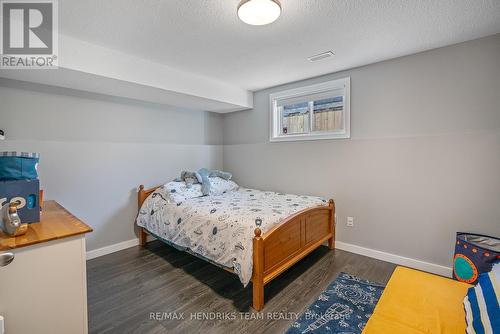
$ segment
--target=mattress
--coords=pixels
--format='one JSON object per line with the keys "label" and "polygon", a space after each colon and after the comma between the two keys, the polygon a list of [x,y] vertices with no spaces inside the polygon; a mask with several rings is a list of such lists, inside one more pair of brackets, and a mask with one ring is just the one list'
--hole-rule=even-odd
{"label": "mattress", "polygon": [[181,201],[173,200],[165,187],[160,187],[145,200],[139,212],[137,224],[164,241],[178,248],[192,253],[221,266],[233,269],[245,287],[252,277],[253,259],[253,243],[254,231],[257,226],[265,233],[282,222],[291,215],[302,210],[309,208],[328,205],[327,200],[317,197],[295,195],[244,188],[222,194],[185,199]]}

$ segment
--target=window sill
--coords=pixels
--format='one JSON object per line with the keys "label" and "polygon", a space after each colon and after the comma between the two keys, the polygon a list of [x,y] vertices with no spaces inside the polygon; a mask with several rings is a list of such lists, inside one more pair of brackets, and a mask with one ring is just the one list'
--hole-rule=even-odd
{"label": "window sill", "polygon": [[273,137],[270,138],[270,142],[281,142],[300,141],[323,140],[346,139],[350,139],[350,133],[341,133],[337,134],[333,133],[329,133],[327,134],[306,134],[292,135]]}

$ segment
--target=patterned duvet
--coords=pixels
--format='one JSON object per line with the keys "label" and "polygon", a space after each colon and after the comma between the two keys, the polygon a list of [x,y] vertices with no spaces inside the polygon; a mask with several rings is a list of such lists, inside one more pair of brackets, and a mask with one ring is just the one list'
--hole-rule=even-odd
{"label": "patterned duvet", "polygon": [[245,287],[251,279],[253,265],[252,242],[254,235],[254,231],[257,226],[265,233],[291,215],[304,209],[321,205],[326,206],[327,202],[323,198],[308,196],[301,196],[243,188],[220,195],[214,195],[185,199],[181,197],[170,196],[176,190],[162,186],[149,196],[142,205],[137,220],[137,224],[175,247],[192,253],[224,267],[234,269]]}

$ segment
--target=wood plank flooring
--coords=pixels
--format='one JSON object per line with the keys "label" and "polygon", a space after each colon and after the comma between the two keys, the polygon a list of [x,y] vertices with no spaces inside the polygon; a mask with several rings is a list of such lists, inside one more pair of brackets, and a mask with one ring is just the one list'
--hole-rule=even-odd
{"label": "wood plank flooring", "polygon": [[395,268],[393,264],[339,250],[331,251],[326,247],[319,248],[265,287],[266,305],[261,315],[250,308],[251,298],[251,284],[244,289],[237,276],[186,253],[181,252],[158,241],[153,241],[143,249],[136,247],[87,261],[88,289],[89,333],[134,333],[147,334],[170,333],[283,333],[294,320],[294,316],[309,306],[333,279],[342,271],[376,282],[386,283]]}

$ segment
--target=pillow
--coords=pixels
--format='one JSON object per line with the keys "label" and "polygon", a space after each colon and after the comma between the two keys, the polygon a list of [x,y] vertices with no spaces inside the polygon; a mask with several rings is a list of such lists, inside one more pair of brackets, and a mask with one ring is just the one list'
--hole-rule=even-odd
{"label": "pillow", "polygon": [[219,177],[210,177],[210,195],[220,195],[229,192],[237,190],[239,187],[235,182],[231,180],[227,180]]}
{"label": "pillow", "polygon": [[189,188],[184,181],[176,182],[178,181],[169,182],[161,187],[161,190],[166,197],[168,202],[173,203],[178,203],[186,200],[187,199],[199,197],[203,196],[201,189],[201,184],[192,184]]}
{"label": "pillow", "polygon": [[466,322],[467,324],[466,333],[500,333],[500,263],[496,263],[489,273],[483,273],[479,275],[478,284],[474,287],[470,288],[464,300],[464,305],[466,316]]}

